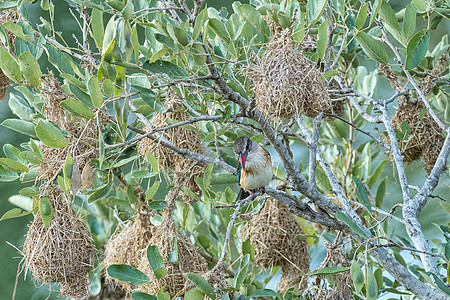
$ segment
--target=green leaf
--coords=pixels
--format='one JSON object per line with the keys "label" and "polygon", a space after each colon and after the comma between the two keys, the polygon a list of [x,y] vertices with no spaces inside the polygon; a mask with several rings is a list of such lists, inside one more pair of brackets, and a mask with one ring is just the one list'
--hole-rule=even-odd
{"label": "green leaf", "polygon": [[40,201],[39,202],[39,209],[44,226],[49,226],[51,222],[53,217],[54,211],[52,204],[48,197],[41,197]]}
{"label": "green leaf", "polygon": [[168,270],[163,266],[161,267],[160,267],[154,270],[153,271],[156,278],[159,279],[166,277],[168,273]]}
{"label": "green leaf", "polygon": [[384,169],[385,165],[390,161],[388,160],[383,160],[376,168],[370,177],[369,181],[368,182],[368,187],[370,188],[374,187],[373,186],[377,181],[379,177]]}
{"label": "green leaf", "polygon": [[417,10],[418,12],[422,13],[426,11],[427,11],[427,4],[426,0],[412,0],[412,2]]}
{"label": "green leaf", "polygon": [[387,53],[382,43],[376,40],[370,35],[364,32],[359,32],[356,37],[356,39],[363,49],[364,53],[370,58],[383,63],[387,64],[389,58]]}
{"label": "green leaf", "polygon": [[84,118],[91,119],[95,118],[94,114],[88,106],[82,102],[74,99],[72,98],[68,98],[60,103],[60,106],[66,109],[72,113],[76,115]]}
{"label": "green leaf", "polygon": [[29,214],[32,212],[23,211],[19,208],[14,208],[3,214],[4,215],[0,218],[0,222],[1,221],[14,218],[21,217]]}
{"label": "green leaf", "polygon": [[137,29],[137,24],[136,24],[133,26],[131,38],[131,42],[134,54],[136,64],[139,60],[139,48],[140,44],[139,43],[139,39]]}
{"label": "green leaf", "polygon": [[355,22],[355,26],[358,30],[362,29],[366,21],[367,17],[368,8],[369,4],[367,3],[365,4],[360,6]]}
{"label": "green leaf", "polygon": [[223,40],[227,43],[232,43],[230,35],[224,23],[215,18],[210,18],[208,22],[208,26],[213,30],[216,35],[217,35]]}
{"label": "green leaf", "polygon": [[156,193],[161,183],[160,181],[155,181],[155,183],[149,188],[145,191],[146,199],[147,200],[152,199]]}
{"label": "green leaf", "polygon": [[146,157],[151,166],[153,171],[155,172],[159,172],[159,166],[158,161],[152,153],[153,152],[149,151]]}
{"label": "green leaf", "polygon": [[158,211],[163,209],[167,207],[167,202],[162,200],[155,200],[148,202],[147,206],[151,209],[158,210]]}
{"label": "green leaf", "polygon": [[376,279],[372,271],[372,268],[366,268],[367,273],[366,292],[366,299],[369,300],[376,300],[378,296],[378,285],[376,281]]}
{"label": "green leaf", "polygon": [[34,197],[39,195],[40,193],[38,188],[36,187],[24,187],[26,188],[22,188],[19,192],[20,195],[22,195],[30,197]]}
{"label": "green leaf", "polygon": [[35,129],[36,134],[39,139],[46,145],[53,148],[61,148],[67,146],[69,142],[65,138],[60,129],[56,127],[48,121],[44,120],[40,120],[38,124]]}
{"label": "green leaf", "polygon": [[45,44],[47,45],[44,45],[48,52],[48,60],[62,73],[64,73],[69,74],[73,76],[76,74],[80,75],[80,77],[82,77],[79,70],[77,66],[73,61],[71,57],[71,56],[66,53],[60,51],[60,50],[49,44]]}
{"label": "green leaf", "polygon": [[170,294],[168,293],[170,292],[163,292],[164,287],[161,287],[157,294],[157,300],[170,300],[171,298]]}
{"label": "green leaf", "polygon": [[416,12],[412,6],[411,4],[408,4],[405,9],[405,13],[402,27],[404,36],[408,39],[408,38],[414,34],[416,26]]}
{"label": "green leaf", "polygon": [[319,19],[323,12],[326,6],[327,2],[326,0],[308,0],[306,8],[308,17],[308,21],[309,25],[312,25]]}
{"label": "green leaf", "polygon": [[12,93],[11,94],[9,100],[9,106],[12,112],[22,120],[31,121],[33,120],[32,114],[33,116],[34,112],[33,111],[28,104],[23,98]]}
{"label": "green leaf", "polygon": [[368,237],[366,233],[355,223],[346,216],[346,215],[339,211],[339,212],[336,213],[337,218],[341,221],[348,225],[351,229],[359,235],[367,239],[368,239]]}
{"label": "green leaf", "polygon": [[110,276],[121,281],[127,282],[133,285],[141,285],[146,284],[150,281],[147,275],[135,268],[131,266],[123,264],[113,264],[107,268],[107,271]]}
{"label": "green leaf", "polygon": [[102,46],[102,56],[104,56],[104,55],[109,48],[113,43],[116,35],[116,30],[117,22],[115,18],[115,16],[111,17],[107,25],[105,30],[104,35]]}
{"label": "green leaf", "polygon": [[351,268],[351,275],[353,283],[354,286],[357,294],[359,294],[361,291],[364,285],[364,275],[362,271],[362,266],[356,262],[353,262]]}
{"label": "green leaf", "polygon": [[274,297],[278,294],[274,291],[269,289],[259,289],[255,290],[251,296],[253,297],[251,298],[264,297]]}
{"label": "green leaf", "polygon": [[69,189],[72,182],[73,165],[74,165],[73,159],[71,153],[70,155],[70,151],[67,151],[67,155],[64,163],[63,170],[63,179],[61,187],[67,194],[69,191]]}
{"label": "green leaf", "polygon": [[157,246],[151,245],[150,244],[147,248],[147,257],[152,270],[155,270],[163,266],[164,263]]}
{"label": "green leaf", "polygon": [[22,195],[13,195],[8,198],[8,201],[12,204],[24,210],[29,212],[32,211],[33,207],[33,199],[30,197]]}
{"label": "green leaf", "polygon": [[398,41],[404,46],[406,46],[406,40],[404,36],[402,34],[395,12],[387,2],[383,1],[380,12],[380,16],[385,27],[394,37],[397,41]]}
{"label": "green leaf", "polygon": [[320,269],[319,269],[312,273],[309,273],[308,276],[329,275],[327,274],[336,274],[344,272],[350,270],[351,267],[325,267]]}
{"label": "green leaf", "polygon": [[17,1],[3,1],[5,2],[0,2],[0,11],[6,10],[17,6]]}
{"label": "green leaf", "polygon": [[69,84],[69,87],[71,91],[76,97],[76,98],[89,107],[94,108],[93,103],[92,105],[91,97],[85,91],[81,89],[77,86],[72,84]]}
{"label": "green leaf", "polygon": [[240,289],[239,288],[244,281],[248,274],[247,275],[248,264],[250,259],[250,255],[249,254],[245,254],[241,260],[239,267],[234,278],[234,286],[236,289]]}
{"label": "green leaf", "polygon": [[427,52],[429,45],[430,37],[430,33],[427,29],[423,29],[417,33],[412,37],[408,43],[407,47],[406,60],[405,68],[408,70],[415,68],[424,58]]}
{"label": "green leaf", "polygon": [[32,137],[36,137],[35,130],[35,124],[31,122],[26,121],[17,119],[8,119],[4,121],[1,125],[5,127],[23,134],[25,134]]}
{"label": "green leaf", "polygon": [[371,204],[367,194],[367,192],[363,184],[359,179],[354,176],[352,176],[353,181],[355,182],[356,188],[356,193],[360,201],[368,210],[371,215],[372,213]]}
{"label": "green leaf", "polygon": [[151,73],[157,75],[161,76],[163,74],[167,75],[169,78],[174,79],[180,79],[189,77],[189,75],[186,70],[173,63],[167,61],[159,60],[153,63],[147,63],[149,62],[144,63],[143,67]]}
{"label": "green leaf", "polygon": [[329,79],[334,76],[338,74],[338,71],[336,70],[331,70],[329,71],[328,71],[322,75],[325,79]]}
{"label": "green leaf", "polygon": [[9,158],[0,158],[0,165],[6,170],[20,173],[28,171],[28,168],[22,164],[16,161]]}
{"label": "green leaf", "polygon": [[27,42],[31,40],[31,37],[23,32],[23,28],[18,24],[16,23],[6,22],[2,24],[3,27],[11,32],[16,36],[22,39]]}
{"label": "green leaf", "polygon": [[19,65],[20,71],[21,71],[24,78],[31,84],[35,86],[39,86],[40,84],[40,76],[42,75],[39,64],[38,63],[36,59],[31,53],[31,52],[28,51],[21,54],[18,59],[19,61]]}
{"label": "green leaf", "polygon": [[375,0],[375,1],[372,6],[371,17],[370,16],[369,26],[371,25],[373,21],[377,16],[383,2],[383,0]]}
{"label": "green leaf", "polygon": [[96,76],[93,76],[89,79],[88,84],[88,88],[91,99],[91,101],[95,107],[100,108],[103,102],[103,96],[100,87],[98,79]]}
{"label": "green leaf", "polygon": [[259,11],[251,5],[247,4],[242,4],[237,7],[237,9],[242,16],[252,25],[267,38],[270,36],[270,29],[268,25],[264,19]]}
{"label": "green leaf", "polygon": [[205,22],[206,16],[207,18],[208,9],[206,6],[198,15],[196,19],[195,18],[194,30],[193,28],[192,38],[194,41],[198,38],[203,28],[203,26]]}
{"label": "green leaf", "polygon": [[134,292],[132,295],[133,300],[157,300],[157,297],[153,295],[148,294],[143,292]]}
{"label": "green leaf", "polygon": [[133,16],[134,10],[134,5],[132,1],[127,1],[127,3],[121,12],[122,15],[125,20],[131,20]]}
{"label": "green leaf", "polygon": [[185,293],[184,299],[187,300],[203,300],[204,298],[204,296],[202,292],[197,288],[193,288]]}
{"label": "green leaf", "polygon": [[104,32],[103,16],[103,12],[104,11],[95,9],[92,11],[91,22],[91,28],[92,30],[95,43],[98,49],[101,50],[102,44],[103,44]]}
{"label": "green leaf", "polygon": [[20,82],[22,74],[21,73],[19,65],[15,58],[4,48],[0,46],[0,66],[6,76],[10,79],[16,82]]}
{"label": "green leaf", "polygon": [[200,275],[195,273],[183,273],[184,276],[188,279],[205,294],[210,297],[210,298],[215,299],[216,295],[213,289],[209,283]]}
{"label": "green leaf", "polygon": [[325,52],[328,40],[328,26],[329,22],[327,19],[326,21],[322,23],[319,27],[318,32],[317,51],[317,54],[320,59],[323,59]]}
{"label": "green leaf", "polygon": [[181,28],[168,23],[167,25],[167,29],[171,37],[183,46],[187,46],[189,43],[185,30]]}
{"label": "green leaf", "polygon": [[39,154],[33,151],[22,151],[19,155],[22,159],[32,164],[33,164],[37,165],[42,163],[43,161],[43,157]]}

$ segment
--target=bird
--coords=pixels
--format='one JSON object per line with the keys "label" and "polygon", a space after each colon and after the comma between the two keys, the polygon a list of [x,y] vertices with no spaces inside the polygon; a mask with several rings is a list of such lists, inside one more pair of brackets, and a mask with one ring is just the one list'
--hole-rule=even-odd
{"label": "bird", "polygon": [[233,149],[234,153],[239,156],[237,167],[237,172],[238,182],[241,187],[241,189],[238,195],[237,199],[245,199],[249,194],[253,199],[257,197],[253,191],[260,189],[265,193],[265,187],[272,179],[273,175],[272,162],[269,152],[246,136],[241,136],[234,142]]}

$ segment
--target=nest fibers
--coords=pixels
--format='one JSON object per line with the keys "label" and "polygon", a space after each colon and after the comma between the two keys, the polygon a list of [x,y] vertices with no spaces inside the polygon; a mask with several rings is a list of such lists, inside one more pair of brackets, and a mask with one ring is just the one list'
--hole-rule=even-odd
{"label": "nest fibers", "polygon": [[309,268],[310,258],[308,251],[307,243],[305,238],[295,238],[297,235],[305,233],[299,225],[296,219],[283,204],[272,198],[268,198],[265,203],[264,207],[243,227],[241,234],[242,240],[250,239],[255,248],[255,255],[254,264],[265,268],[269,268],[281,264],[284,278],[282,278],[283,288],[287,289],[289,287],[299,284],[304,274],[308,272]]}
{"label": "nest fibers", "polygon": [[35,280],[45,283],[60,283],[60,295],[76,298],[80,298],[88,294],[88,273],[93,270],[94,262],[95,246],[92,238],[86,226],[80,217],[72,208],[68,198],[58,186],[54,185],[49,185],[43,196],[49,197],[54,210],[53,218],[49,226],[44,226],[40,212],[37,213],[34,220],[30,225],[23,248],[23,252],[26,269],[31,271]]}
{"label": "nest fibers", "polygon": [[291,36],[291,30],[285,30],[285,32],[274,37],[267,45],[267,49],[256,66],[247,69],[247,73],[253,81],[256,105],[260,111],[268,117],[273,119],[284,118],[292,118],[297,116],[303,114],[309,117],[315,117],[321,112],[330,110],[330,102],[327,88],[319,72],[313,63],[297,50]]}
{"label": "nest fibers", "polygon": [[[155,158],[160,161],[160,165],[164,168],[174,168],[177,164],[180,165],[186,158],[172,154],[172,150],[163,146],[159,143],[158,139],[154,141],[149,138],[145,138],[138,143],[137,149],[139,153],[145,156],[151,151]],[[197,131],[192,130],[177,126],[176,127],[162,131],[163,135],[169,141],[177,147],[186,149],[196,153],[203,153],[203,149],[201,143],[201,138]],[[161,128],[172,125],[166,121],[169,118],[178,121],[183,121],[187,120],[191,117],[186,111],[180,101],[171,94],[164,102],[164,106],[167,112],[157,112],[150,121],[155,128]],[[151,131],[151,128],[146,126],[143,131]]]}
{"label": "nest fibers", "polygon": [[[105,269],[114,264],[127,264],[137,269],[143,256],[146,257],[145,253],[151,239],[155,230],[155,226],[150,221],[152,214],[147,213],[145,214],[139,214],[134,222],[128,222],[123,229],[119,233],[119,226],[105,245],[104,261],[103,262]],[[131,286],[129,283],[118,280],[107,275],[107,281],[114,281],[125,290],[128,292],[132,291]]]}
{"label": "nest fibers", "polygon": [[[164,263],[164,267],[168,270],[168,274],[163,278],[159,279],[155,278],[154,274],[149,264],[147,257],[143,256],[138,269],[145,273],[151,279],[148,284],[139,286],[139,291],[155,295],[164,286],[164,292],[169,292],[171,298],[176,297],[182,297],[191,283],[181,274],[188,272],[192,273],[205,273],[207,270],[207,264],[205,260],[201,255],[197,247],[192,245],[188,238],[177,233],[173,218],[173,203],[178,193],[179,188],[175,187],[178,191],[171,190],[166,198],[168,205],[163,214],[164,218],[163,222],[156,229],[149,243],[158,248]],[[173,252],[175,243],[176,241],[178,256],[178,264],[173,263],[169,258],[169,254]]]}
{"label": "nest fibers", "polygon": [[[61,128],[69,133],[69,139],[76,142],[72,149],[71,155],[77,160],[79,169],[82,170],[91,159],[97,157],[98,139],[98,133],[99,129],[94,120],[87,120],[83,118],[73,117],[67,114],[59,104],[69,96],[61,88],[58,81],[51,74],[46,77],[42,77],[42,81],[41,92],[45,99],[43,113],[47,119],[53,122]],[[61,148],[52,148],[40,143],[39,145],[43,153],[44,161],[41,165],[39,171],[40,176],[48,180],[54,178],[62,169],[67,153],[69,146]]]}
{"label": "nest fibers", "polygon": [[403,139],[398,141],[399,147],[403,154],[405,162],[412,162],[418,160],[422,155],[424,159],[424,166],[427,173],[430,173],[443,146],[445,139],[438,125],[427,111],[421,120],[420,115],[424,108],[424,104],[422,102],[410,103],[400,102],[397,110],[391,121],[393,128],[402,131],[402,123],[407,122],[411,130],[409,134]]}

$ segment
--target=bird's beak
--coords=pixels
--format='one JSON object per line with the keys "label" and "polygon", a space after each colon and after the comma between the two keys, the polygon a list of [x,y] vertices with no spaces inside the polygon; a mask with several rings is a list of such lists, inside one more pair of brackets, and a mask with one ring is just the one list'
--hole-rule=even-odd
{"label": "bird's beak", "polygon": [[239,159],[242,166],[242,169],[245,169],[245,164],[247,156],[247,152],[243,153],[241,153]]}

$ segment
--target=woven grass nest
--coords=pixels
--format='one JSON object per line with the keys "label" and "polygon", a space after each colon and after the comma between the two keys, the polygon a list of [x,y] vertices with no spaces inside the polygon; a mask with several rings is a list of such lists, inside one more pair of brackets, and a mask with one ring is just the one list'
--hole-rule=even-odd
{"label": "woven grass nest", "polygon": [[257,108],[265,115],[271,119],[290,118],[303,114],[309,117],[315,117],[321,112],[330,111],[330,102],[327,88],[322,78],[320,73],[316,68],[314,64],[298,51],[292,39],[290,30],[284,30],[286,31],[275,36],[268,44],[266,50],[255,66],[247,69],[247,73],[253,81],[255,99]]}
{"label": "woven grass nest", "polygon": [[392,117],[391,122],[394,129],[402,130],[401,124],[404,122],[408,123],[411,131],[406,138],[402,140],[398,140],[400,150],[403,152],[404,161],[409,163],[418,160],[419,160],[422,155],[424,159],[424,167],[427,173],[430,173],[443,146],[445,139],[438,125],[427,111],[421,120],[420,115],[424,107],[422,102],[411,103],[399,102],[398,108],[394,116]]}
{"label": "woven grass nest", "polygon": [[[146,250],[155,230],[155,226],[150,221],[152,214],[138,214],[136,220],[128,222],[121,231],[118,225],[116,230],[105,245],[105,250],[103,262],[105,269],[114,264],[126,264],[136,268],[138,268],[141,261],[142,257],[146,257]],[[111,277],[106,275],[107,282],[114,282],[129,293],[133,290],[130,284]]]}
{"label": "woven grass nest", "polygon": [[[72,155],[77,161],[79,169],[83,170],[85,165],[89,163],[91,159],[97,157],[98,139],[98,133],[99,129],[94,120],[87,120],[83,118],[69,116],[59,104],[69,96],[62,90],[58,81],[51,74],[45,77],[42,77],[41,92],[44,96],[45,100],[43,112],[44,116],[49,120],[53,122],[61,128],[69,133],[69,140],[78,141],[73,149]],[[44,161],[41,165],[39,171],[40,177],[48,180],[54,178],[56,174],[60,172],[67,155],[68,146],[61,148],[51,148],[40,142],[39,145],[43,153]]]}
{"label": "woven grass nest", "polygon": [[270,268],[277,265],[282,267],[282,277],[280,285],[280,289],[286,290],[288,288],[299,284],[304,274],[308,272],[309,268],[310,258],[308,251],[307,243],[305,238],[294,238],[299,234],[305,233],[298,223],[296,219],[283,204],[273,198],[268,198],[263,208],[242,228],[241,237],[243,241],[249,238],[255,249],[255,255],[254,264],[266,268]]}
{"label": "woven grass nest", "polygon": [[29,228],[23,248],[23,252],[26,269],[31,271],[35,280],[45,283],[60,283],[60,294],[68,297],[79,298],[88,295],[88,273],[93,270],[94,264],[95,245],[91,236],[86,226],[80,217],[72,208],[69,199],[59,187],[55,185],[50,185],[43,195],[49,197],[54,210],[53,218],[49,226],[44,226],[40,213],[37,213]]}
{"label": "woven grass nest", "polygon": [[[164,266],[168,271],[168,275],[160,279],[156,279],[150,266],[147,257],[143,255],[138,269],[145,273],[150,279],[149,284],[138,286],[138,291],[156,295],[159,290],[164,286],[164,292],[168,292],[171,297],[182,297],[187,290],[190,283],[182,274],[187,272],[200,274],[207,272],[207,264],[205,260],[201,255],[196,247],[192,245],[188,238],[177,233],[173,218],[173,202],[169,201],[169,206],[165,210],[163,214],[164,218],[163,222],[156,229],[150,241],[151,245],[157,246],[164,262]],[[175,236],[177,243],[179,264],[175,264],[169,260],[169,254],[173,251]]]}

